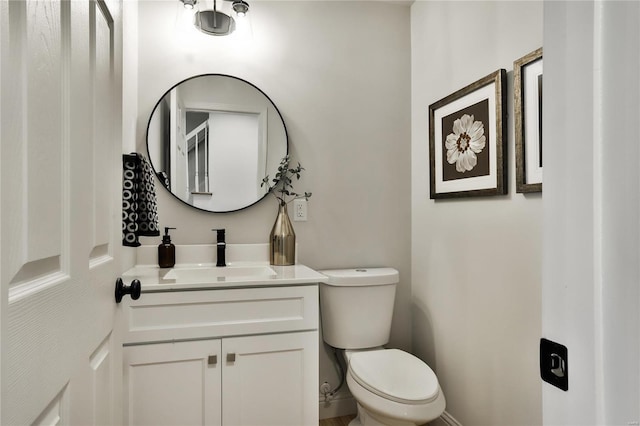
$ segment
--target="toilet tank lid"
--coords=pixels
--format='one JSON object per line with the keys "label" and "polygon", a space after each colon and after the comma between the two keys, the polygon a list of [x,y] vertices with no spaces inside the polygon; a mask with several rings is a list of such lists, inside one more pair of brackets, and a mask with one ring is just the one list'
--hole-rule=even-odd
{"label": "toilet tank lid", "polygon": [[324,270],[318,271],[327,277],[321,282],[333,286],[370,286],[396,284],[399,280],[399,274],[397,270],[392,268],[354,268],[350,269],[342,269]]}

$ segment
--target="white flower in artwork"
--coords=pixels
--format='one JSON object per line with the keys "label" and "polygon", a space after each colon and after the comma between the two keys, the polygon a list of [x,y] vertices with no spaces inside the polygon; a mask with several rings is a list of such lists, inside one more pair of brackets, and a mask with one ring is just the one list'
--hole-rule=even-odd
{"label": "white flower in artwork", "polygon": [[484,124],[480,121],[474,121],[474,115],[465,114],[460,118],[455,120],[453,124],[453,132],[448,135],[446,139],[445,146],[447,150],[447,160],[449,164],[456,163],[456,171],[463,173],[471,170],[477,165],[477,156],[484,148],[486,144],[486,139],[484,135]]}

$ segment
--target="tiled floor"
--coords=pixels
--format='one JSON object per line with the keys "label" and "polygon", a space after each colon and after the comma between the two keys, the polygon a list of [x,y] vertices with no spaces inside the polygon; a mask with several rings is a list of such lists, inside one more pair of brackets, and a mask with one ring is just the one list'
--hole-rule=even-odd
{"label": "tiled floor", "polygon": [[355,418],[355,415],[349,415],[345,416],[327,419],[321,419],[319,423],[319,426],[348,426],[349,422],[354,418]]}

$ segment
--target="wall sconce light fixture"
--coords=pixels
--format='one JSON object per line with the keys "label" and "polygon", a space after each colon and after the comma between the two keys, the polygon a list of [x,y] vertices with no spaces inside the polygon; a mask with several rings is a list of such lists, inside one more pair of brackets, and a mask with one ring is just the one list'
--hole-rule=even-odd
{"label": "wall sconce light fixture", "polygon": [[200,4],[194,16],[194,26],[202,32],[206,34],[217,36],[224,36],[232,34],[236,29],[238,20],[247,19],[247,14],[249,10],[249,4],[243,0],[220,0],[223,5],[227,2],[231,3],[231,10],[228,14],[218,10],[217,0],[213,0],[212,9],[207,8],[206,0],[178,0],[183,4],[185,9],[194,9],[198,3]]}

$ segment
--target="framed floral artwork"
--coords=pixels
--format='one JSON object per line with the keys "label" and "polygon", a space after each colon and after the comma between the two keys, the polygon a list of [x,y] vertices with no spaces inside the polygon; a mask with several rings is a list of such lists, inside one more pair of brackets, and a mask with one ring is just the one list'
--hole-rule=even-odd
{"label": "framed floral artwork", "polygon": [[514,104],[516,160],[516,193],[542,192],[542,102],[543,70],[542,47],[515,61],[514,62]]}
{"label": "framed floral artwork", "polygon": [[501,195],[507,193],[506,130],[506,70],[501,69],[453,93],[429,106],[430,199],[461,197]]}

